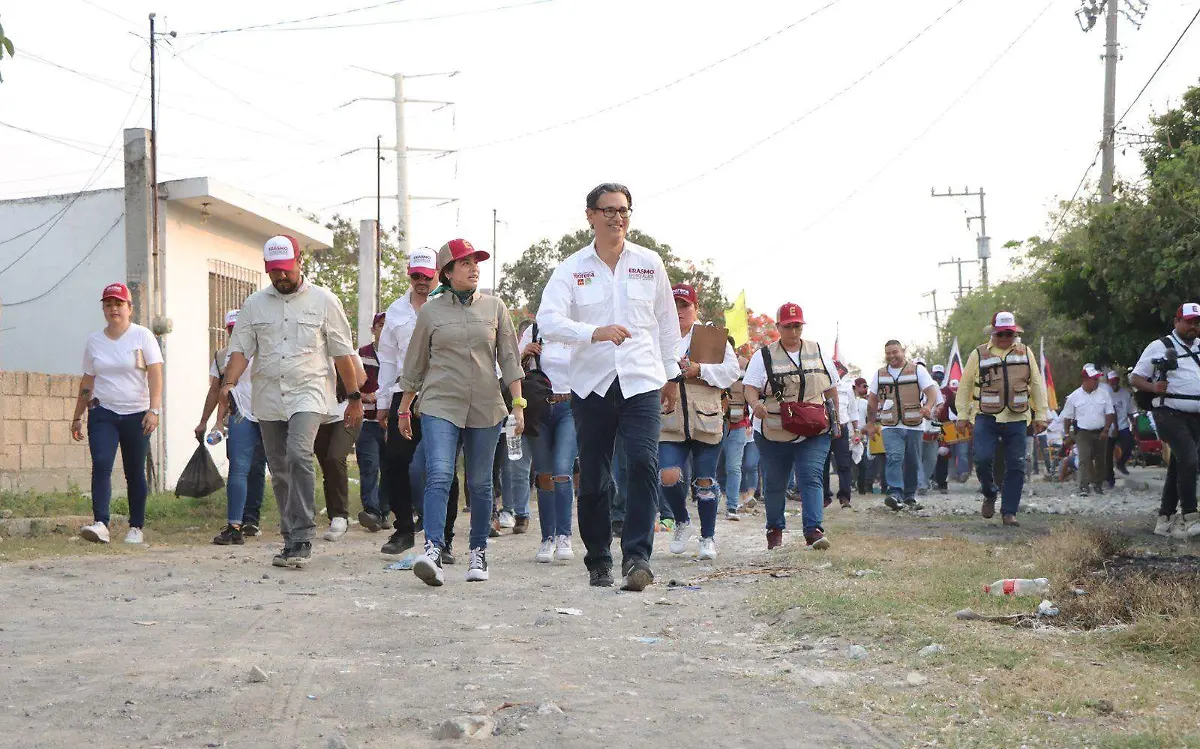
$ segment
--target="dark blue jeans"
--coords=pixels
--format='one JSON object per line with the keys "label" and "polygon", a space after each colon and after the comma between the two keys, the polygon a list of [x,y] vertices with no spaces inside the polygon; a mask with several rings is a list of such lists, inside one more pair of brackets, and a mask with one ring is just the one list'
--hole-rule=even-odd
{"label": "dark blue jeans", "polygon": [[258,423],[246,418],[240,418],[230,415],[227,420],[228,436],[226,442],[226,454],[229,462],[227,488],[227,517],[230,524],[259,524],[265,486],[266,458]]}
{"label": "dark blue jeans", "polygon": [[363,509],[386,519],[389,513],[388,505],[381,506],[379,496],[381,458],[386,446],[386,433],[378,421],[364,421],[363,425],[355,446],[360,476],[360,498]]}
{"label": "dark blue jeans", "polygon": [[[659,472],[677,468],[680,475],[673,483],[662,482],[662,492],[671,507],[674,518],[679,523],[689,523],[690,519],[687,507],[688,485],[692,488],[692,496],[696,499],[702,538],[714,538],[720,488],[716,481],[716,464],[721,452],[721,444],[707,444],[692,440],[681,442],[659,442]],[[702,479],[709,479],[710,485],[701,487],[697,482]],[[689,457],[694,474],[686,476]]]}
{"label": "dark blue jeans", "polygon": [[1024,484],[1028,424],[1024,421],[998,423],[994,416],[979,414],[974,423],[973,440],[976,470],[980,483],[980,491],[987,497],[995,498],[999,490],[995,483],[993,464],[998,447],[1003,446],[1005,467],[1001,503],[1001,515],[1015,515],[1018,511]]}
{"label": "dark blue jeans", "polygon": [[806,533],[822,528],[823,518],[823,475],[826,458],[830,450],[830,435],[826,434],[796,442],[777,442],[766,439],[762,434],[756,432],[755,438],[761,457],[760,463],[764,481],[767,530],[786,528],[785,511],[786,497],[785,493],[790,477],[796,476],[801,497],[803,528]]}
{"label": "dark blue jeans", "polygon": [[572,536],[572,507],[574,499],[573,468],[578,452],[578,444],[573,414],[569,400],[552,404],[537,437],[533,439],[533,468],[537,478],[538,487],[537,496],[540,526],[543,541],[559,536]]}
{"label": "dark blue jeans", "polygon": [[123,466],[127,485],[130,527],[140,528],[144,527],[146,502],[148,491],[145,473],[146,458],[149,450],[149,437],[143,433],[142,421],[146,412],[121,415],[97,405],[88,411],[88,440],[92,463],[91,487],[94,519],[108,526],[110,519],[110,507],[112,492],[111,481],[118,445],[120,446]]}
{"label": "dark blue jeans", "polygon": [[611,509],[616,490],[613,473],[615,443],[619,435],[624,453],[623,480],[627,489],[626,505],[621,547],[624,561],[636,559],[649,560],[652,554],[655,512],[659,487],[658,464],[658,439],[661,422],[660,392],[655,390],[625,398],[616,379],[604,396],[593,393],[584,398],[574,393],[571,401],[579,440],[580,486],[577,511],[579,531],[586,548],[585,564],[589,570],[612,565],[610,546],[612,538]]}
{"label": "dark blue jeans", "polygon": [[742,469],[741,492],[753,492],[758,493],[761,487],[760,472],[760,452],[754,439],[751,435],[747,440],[743,456]]}

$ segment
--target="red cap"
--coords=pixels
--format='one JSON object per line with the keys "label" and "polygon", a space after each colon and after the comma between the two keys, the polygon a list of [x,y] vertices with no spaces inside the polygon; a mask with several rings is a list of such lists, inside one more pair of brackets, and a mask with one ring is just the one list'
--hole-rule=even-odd
{"label": "red cap", "polygon": [[288,235],[278,235],[268,240],[264,246],[265,271],[280,270],[290,271],[296,269],[298,260],[300,256],[300,248],[296,239]]}
{"label": "red cap", "polygon": [[132,304],[132,297],[128,288],[125,284],[117,282],[106,286],[103,291],[101,301],[108,299],[117,299]]}
{"label": "red cap", "polygon": [[682,299],[687,302],[692,306],[697,306],[697,295],[693,285],[683,283],[679,283],[672,286],[673,295],[676,300]]}
{"label": "red cap", "polygon": [[1193,319],[1200,318],[1200,304],[1199,304],[1193,302],[1181,304],[1177,311],[1176,317],[1180,319]]}
{"label": "red cap", "polygon": [[386,317],[386,312],[381,312],[374,315],[372,323],[372,327],[381,323],[385,321]]}
{"label": "red cap", "polygon": [[856,387],[860,385],[868,385],[867,381],[862,377],[858,377],[854,382],[854,386]]}
{"label": "red cap", "polygon": [[784,304],[779,308],[777,316],[777,324],[781,324],[796,323],[805,324],[803,312],[800,306],[790,302]]}
{"label": "red cap", "polygon": [[437,254],[438,268],[443,269],[454,261],[473,255],[478,263],[490,258],[490,253],[480,250],[476,250],[468,240],[459,238],[451,240],[441,247]]}

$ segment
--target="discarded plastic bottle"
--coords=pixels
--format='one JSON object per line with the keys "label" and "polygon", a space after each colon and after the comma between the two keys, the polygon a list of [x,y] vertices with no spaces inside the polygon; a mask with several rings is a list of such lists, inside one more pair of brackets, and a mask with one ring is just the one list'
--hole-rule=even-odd
{"label": "discarded plastic bottle", "polygon": [[510,414],[507,419],[504,427],[506,435],[508,455],[509,460],[515,461],[521,459],[522,455],[522,443],[521,436],[516,433],[516,429],[517,423],[515,415]]}
{"label": "discarded plastic bottle", "polygon": [[1008,579],[998,580],[991,584],[983,586],[983,592],[996,596],[1024,596],[1045,595],[1049,590],[1049,580],[1045,577],[1035,579]]}
{"label": "discarded plastic bottle", "polygon": [[216,446],[222,442],[225,436],[223,430],[215,429],[206,436],[206,443],[210,446]]}

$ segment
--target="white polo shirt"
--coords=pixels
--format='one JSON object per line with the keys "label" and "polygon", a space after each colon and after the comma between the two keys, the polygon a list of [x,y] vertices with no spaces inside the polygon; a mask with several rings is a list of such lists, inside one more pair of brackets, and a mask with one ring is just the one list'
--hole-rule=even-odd
{"label": "white polo shirt", "polygon": [[[1178,353],[1178,368],[1167,373],[1167,380],[1170,392],[1185,395],[1200,395],[1200,367],[1187,352],[1200,354],[1200,339],[1194,340],[1190,346],[1179,339],[1174,330],[1168,337]],[[1167,350],[1161,340],[1157,339],[1146,347],[1133,370],[1134,374],[1150,379],[1154,376],[1153,360],[1162,358]],[[1155,397],[1154,402],[1155,407],[1162,405],[1179,411],[1196,413],[1200,411],[1200,400],[1162,399]]]}
{"label": "white polo shirt", "polygon": [[412,292],[410,288],[404,295],[393,302],[386,311],[385,322],[376,351],[379,369],[377,377],[379,385],[376,407],[385,411],[389,409],[392,394],[401,391],[397,382],[415,328],[418,312],[412,306]]}
{"label": "white polo shirt", "polygon": [[1113,403],[1107,389],[1099,386],[1090,393],[1084,391],[1082,387],[1076,389],[1067,398],[1061,415],[1064,420],[1068,419],[1073,420],[1079,429],[1091,431],[1103,429],[1106,423],[1106,416],[1114,413]]}
{"label": "white polo shirt", "polygon": [[[626,240],[614,271],[597,256],[594,243],[576,252],[558,265],[544,291],[537,317],[541,334],[546,340],[575,344],[570,369],[571,390],[583,398],[593,394],[604,395],[618,377],[625,398],[659,389],[679,374],[677,357],[680,335],[673,295],[664,264],[658,254]],[[592,343],[591,338],[597,328],[614,324],[624,325],[633,335],[619,346],[607,341]]]}

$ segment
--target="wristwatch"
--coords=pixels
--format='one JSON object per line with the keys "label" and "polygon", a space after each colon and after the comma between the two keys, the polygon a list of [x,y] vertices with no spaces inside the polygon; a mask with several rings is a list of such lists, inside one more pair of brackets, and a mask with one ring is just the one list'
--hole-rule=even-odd
{"label": "wristwatch", "polygon": [[149,408],[148,411],[153,414],[157,417],[161,416],[161,410],[159,409],[153,408]]}
{"label": "wristwatch", "polygon": [[361,391],[354,391],[346,395],[347,400],[353,401],[357,401],[361,400],[362,396]]}
{"label": "wristwatch", "polygon": [[512,403],[513,407],[519,407],[525,409],[528,405],[528,401],[523,397],[512,397]]}

